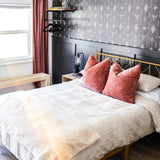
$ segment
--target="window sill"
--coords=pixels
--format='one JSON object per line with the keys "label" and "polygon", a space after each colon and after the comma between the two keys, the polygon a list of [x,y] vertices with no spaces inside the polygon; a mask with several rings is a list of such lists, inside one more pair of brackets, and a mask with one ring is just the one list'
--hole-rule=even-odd
{"label": "window sill", "polygon": [[31,63],[33,61],[31,57],[22,57],[24,58],[19,58],[5,59],[0,59],[0,66],[7,66],[5,65],[9,66],[7,65],[13,65],[27,63]]}

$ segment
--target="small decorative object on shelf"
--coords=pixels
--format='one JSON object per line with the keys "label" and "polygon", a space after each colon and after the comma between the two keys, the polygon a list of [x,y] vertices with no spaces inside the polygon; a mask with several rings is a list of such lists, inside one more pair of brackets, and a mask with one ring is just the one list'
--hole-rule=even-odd
{"label": "small decorative object on shelf", "polygon": [[49,8],[47,12],[61,11],[75,11],[77,9],[73,8],[73,9],[68,8],[56,7],[53,7]]}
{"label": "small decorative object on shelf", "polygon": [[62,0],[62,8],[69,8],[69,7],[68,4],[69,6],[68,0]]}

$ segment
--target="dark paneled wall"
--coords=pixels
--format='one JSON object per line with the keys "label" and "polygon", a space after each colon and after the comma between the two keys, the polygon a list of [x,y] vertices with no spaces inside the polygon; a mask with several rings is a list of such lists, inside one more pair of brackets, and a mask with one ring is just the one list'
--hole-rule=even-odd
{"label": "dark paneled wall", "polygon": [[57,38],[53,37],[53,66],[52,64],[53,70],[53,83],[57,83],[61,82],[61,78],[62,74],[65,74],[70,73],[73,71],[74,63],[74,59],[75,43],[77,46],[77,53],[79,52],[83,52],[85,55],[84,60],[85,58],[85,63],[86,63],[88,56],[92,54],[92,52],[95,56],[96,51],[100,51],[102,47],[103,48],[103,52],[111,53],[113,54],[125,56],[133,58],[135,53],[137,58],[138,59],[158,63],[160,63],[160,52],[141,49],[129,47],[114,45],[97,42],[86,41],[82,40],[71,39]]}
{"label": "dark paneled wall", "polygon": [[[160,0],[70,0],[71,5],[77,7],[77,11],[73,13],[64,13],[63,18],[70,19],[62,24],[66,25],[65,30],[59,34],[57,32],[53,35],[58,36],[65,38],[72,38],[100,42],[115,44],[128,46],[148,49],[157,51],[160,50]],[[54,5],[59,5],[56,0],[54,0]]]}

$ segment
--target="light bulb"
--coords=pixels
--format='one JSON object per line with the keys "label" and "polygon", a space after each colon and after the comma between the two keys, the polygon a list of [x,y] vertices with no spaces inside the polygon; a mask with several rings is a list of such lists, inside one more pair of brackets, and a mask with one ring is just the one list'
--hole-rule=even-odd
{"label": "light bulb", "polygon": [[81,62],[81,61],[80,57],[77,57],[77,59],[76,63],[80,64]]}

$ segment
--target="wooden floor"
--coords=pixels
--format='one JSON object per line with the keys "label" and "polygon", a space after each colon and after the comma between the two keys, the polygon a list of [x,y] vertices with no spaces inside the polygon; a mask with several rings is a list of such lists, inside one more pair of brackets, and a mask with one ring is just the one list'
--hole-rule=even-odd
{"label": "wooden floor", "polygon": [[[160,134],[156,133],[153,134],[142,139],[131,146],[129,152],[129,159],[127,160],[160,160]],[[124,152],[123,151],[119,153],[111,158],[107,159],[110,160],[123,160],[123,156]]]}
{"label": "wooden floor", "polygon": [[[130,148],[129,155],[129,160],[160,160],[160,134],[154,133],[156,134],[153,134],[144,138],[131,146]],[[17,160],[3,145],[1,141],[0,142],[0,160]],[[123,151],[119,153],[111,158],[107,159],[110,160],[123,160]]]}

